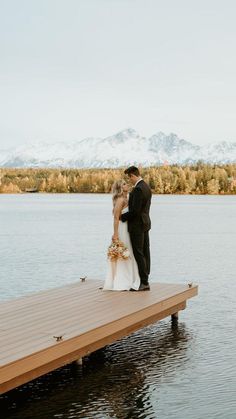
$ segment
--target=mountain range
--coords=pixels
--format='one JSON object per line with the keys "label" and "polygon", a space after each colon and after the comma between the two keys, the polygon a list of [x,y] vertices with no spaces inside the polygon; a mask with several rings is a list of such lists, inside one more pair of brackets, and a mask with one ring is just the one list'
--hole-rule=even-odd
{"label": "mountain range", "polygon": [[200,160],[206,163],[216,163],[220,164],[236,162],[236,142],[223,141],[201,146],[192,144],[191,142],[181,139],[175,134],[166,135],[162,132],[157,133],[148,138],[140,136],[138,132],[131,128],[127,128],[111,136],[104,138],[90,137],[80,140],[72,142],[59,142],[51,143],[39,142],[25,145],[12,149],[0,151],[0,167],[13,167],[17,168],[30,167],[45,167],[92,168],[115,168],[132,164],[145,166],[167,164],[177,164],[182,165],[195,163]]}

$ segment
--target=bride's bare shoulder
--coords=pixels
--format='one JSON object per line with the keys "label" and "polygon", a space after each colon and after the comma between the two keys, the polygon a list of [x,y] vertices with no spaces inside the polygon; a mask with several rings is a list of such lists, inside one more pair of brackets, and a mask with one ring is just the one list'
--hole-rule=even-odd
{"label": "bride's bare shoulder", "polygon": [[116,213],[121,212],[121,211],[124,207],[125,206],[124,202],[124,198],[122,197],[118,197],[116,201],[114,207],[114,211],[113,209],[114,213]]}
{"label": "bride's bare shoulder", "polygon": [[115,207],[123,207],[124,203],[124,198],[122,197],[118,197],[115,204]]}

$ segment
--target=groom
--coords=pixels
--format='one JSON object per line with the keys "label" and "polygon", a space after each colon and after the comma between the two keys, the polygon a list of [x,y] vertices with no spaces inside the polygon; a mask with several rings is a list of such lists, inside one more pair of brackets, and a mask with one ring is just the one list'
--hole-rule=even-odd
{"label": "groom", "polygon": [[149,211],[151,203],[151,197],[152,195],[150,187],[144,182],[140,175],[139,168],[132,166],[127,168],[124,173],[128,176],[131,182],[134,187],[129,197],[129,211],[121,215],[121,219],[123,222],[128,221],[128,229],[134,254],[138,267],[139,274],[141,282],[140,284],[139,291],[143,291],[150,290],[148,279],[150,272],[150,256],[149,233],[151,226],[151,221],[149,215]]}

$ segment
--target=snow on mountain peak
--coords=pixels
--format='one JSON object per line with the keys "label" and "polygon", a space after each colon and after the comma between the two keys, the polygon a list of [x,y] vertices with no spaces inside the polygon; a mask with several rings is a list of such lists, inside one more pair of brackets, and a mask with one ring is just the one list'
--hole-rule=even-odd
{"label": "snow on mountain peak", "polygon": [[0,167],[76,167],[80,168],[99,167],[117,167],[126,166],[131,164],[147,166],[160,164],[167,162],[170,164],[187,164],[196,162],[200,160],[209,163],[221,163],[236,162],[236,143],[223,141],[205,146],[198,146],[178,137],[175,133],[171,133],[167,135],[160,131],[148,138],[140,136],[138,132],[129,127],[120,131],[113,135],[105,138],[91,137],[71,142],[62,142],[46,143],[41,141],[36,143],[29,144],[6,151],[0,153]]}
{"label": "snow on mountain peak", "polygon": [[129,128],[122,130],[115,134],[106,138],[105,140],[108,140],[113,139],[119,141],[125,141],[130,139],[134,139],[141,138],[137,131],[131,128]]}

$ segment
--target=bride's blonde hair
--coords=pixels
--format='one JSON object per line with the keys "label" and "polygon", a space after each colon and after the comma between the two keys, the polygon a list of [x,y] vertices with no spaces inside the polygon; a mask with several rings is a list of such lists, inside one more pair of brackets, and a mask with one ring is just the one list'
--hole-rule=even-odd
{"label": "bride's blonde hair", "polygon": [[118,180],[117,182],[116,180],[112,186],[112,193],[113,209],[115,205],[118,198],[123,196],[123,191],[122,187],[124,183],[124,180]]}

